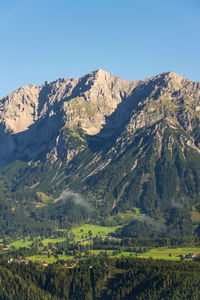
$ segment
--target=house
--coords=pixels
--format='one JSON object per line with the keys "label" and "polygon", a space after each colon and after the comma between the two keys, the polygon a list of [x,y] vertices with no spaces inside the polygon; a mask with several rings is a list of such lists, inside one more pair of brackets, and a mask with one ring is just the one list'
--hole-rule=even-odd
{"label": "house", "polygon": [[4,250],[5,251],[9,250],[9,247],[5,245],[2,246],[1,244],[0,249],[0,250]]}
{"label": "house", "polygon": [[193,253],[192,256],[192,258],[195,258],[200,255],[199,253]]}
{"label": "house", "polygon": [[192,253],[188,254],[184,257],[187,259],[193,259],[199,256],[200,254],[198,253]]}
{"label": "house", "polygon": [[44,267],[47,267],[48,265],[48,263],[44,262],[38,262],[38,264]]}
{"label": "house", "polygon": [[22,263],[27,264],[25,265],[29,264],[30,261],[27,259],[14,259],[12,258],[8,260],[8,263],[20,263],[18,264]]}
{"label": "house", "polygon": [[64,264],[64,268],[65,267],[68,269],[72,269],[76,267],[78,265],[75,263],[73,263],[69,265],[68,264]]}

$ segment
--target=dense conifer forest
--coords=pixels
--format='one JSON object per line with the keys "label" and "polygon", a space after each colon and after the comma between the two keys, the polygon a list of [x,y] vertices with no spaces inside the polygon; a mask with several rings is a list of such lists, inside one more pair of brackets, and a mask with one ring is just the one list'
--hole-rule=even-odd
{"label": "dense conifer forest", "polygon": [[52,264],[46,267],[35,263],[13,263],[1,262],[0,267],[0,300],[56,300],[60,299],[65,300],[144,300],[170,299],[168,300],[189,299],[194,300],[200,298],[200,265],[198,261],[182,262],[172,262],[161,260],[153,260],[133,259],[129,258],[111,259],[100,257],[94,258],[89,258],[80,262],[71,269],[61,263]]}

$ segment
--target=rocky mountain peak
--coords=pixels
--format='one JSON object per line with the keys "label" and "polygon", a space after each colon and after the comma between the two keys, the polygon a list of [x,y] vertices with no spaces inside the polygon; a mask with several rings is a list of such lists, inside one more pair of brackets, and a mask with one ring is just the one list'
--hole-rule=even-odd
{"label": "rocky mountain peak", "polygon": [[[200,87],[198,83],[194,83],[173,72],[164,72],[151,78],[143,80],[130,82],[120,78],[101,69],[97,69],[80,78],[71,78],[73,79],[61,78],[52,82],[46,82],[45,85],[37,87],[33,85],[22,87],[0,100],[0,136],[4,143],[0,148],[5,152],[5,144],[9,150],[3,155],[4,160],[8,153],[10,157],[16,150],[17,134],[21,133],[20,139],[24,138],[23,145],[35,143],[34,136],[38,131],[40,133],[37,143],[41,144],[47,147],[48,143],[49,133],[51,132],[53,138],[59,140],[59,135],[64,127],[76,132],[78,128],[84,131],[86,134],[94,136],[98,134],[108,138],[120,131],[124,125],[131,134],[141,128],[151,125],[167,116],[179,120],[180,103],[188,103],[187,110],[182,113],[184,117],[184,126],[190,128],[190,133],[193,129],[193,107],[195,107],[196,114],[199,114],[199,99]],[[46,145],[42,140],[45,135]],[[38,145],[33,148],[40,150]]]}
{"label": "rocky mountain peak", "polygon": [[[17,207],[20,202],[24,204],[30,198],[29,206],[38,206],[38,192],[54,196],[67,189],[83,193],[95,209],[95,215],[98,210],[101,215],[128,211],[135,206],[151,217],[159,217],[169,230],[177,228],[170,215],[174,213],[174,205],[181,207],[188,207],[188,219],[190,215],[190,209],[200,202],[200,132],[199,128],[200,120],[200,83],[190,81],[173,72],[165,72],[148,79],[129,82],[103,70],[96,70],[80,78],[62,78],[39,87],[31,86],[21,88],[4,98],[0,103],[0,166],[2,171],[1,182],[2,191],[8,188],[13,200],[17,199]],[[49,205],[45,202],[41,199],[44,206]],[[33,194],[37,200],[33,202]]]}
{"label": "rocky mountain peak", "polygon": [[183,80],[184,78],[180,75],[177,73],[173,71],[167,71],[160,73],[158,76],[160,75],[166,78],[166,79],[173,80]]}
{"label": "rocky mountain peak", "polygon": [[89,73],[88,75],[91,75],[97,78],[109,77],[111,74],[106,71],[102,69],[99,69],[95,70]]}
{"label": "rocky mountain peak", "polygon": [[170,88],[175,89],[179,89],[185,84],[187,80],[180,75],[174,72],[170,71],[162,73],[161,74],[161,75],[165,81],[166,82],[167,82]]}

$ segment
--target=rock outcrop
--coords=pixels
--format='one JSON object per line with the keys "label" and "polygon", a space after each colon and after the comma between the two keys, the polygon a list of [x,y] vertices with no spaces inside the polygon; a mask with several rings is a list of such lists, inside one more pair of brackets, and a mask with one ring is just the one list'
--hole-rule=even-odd
{"label": "rock outcrop", "polygon": [[125,126],[130,134],[134,134],[138,129],[150,126],[162,119],[167,117],[178,123],[188,132],[197,138],[194,142],[198,147],[199,141],[195,127],[199,120],[200,111],[199,107],[200,83],[187,80],[172,72],[165,72],[145,80],[129,82],[119,78],[102,70],[96,70],[79,79],[59,79],[51,83],[47,82],[42,86],[36,87],[32,85],[20,88],[11,94],[1,99],[0,104],[0,136],[1,140],[0,151],[0,166],[4,165],[17,159],[34,160],[42,159],[57,160],[60,155],[70,160],[78,153],[77,149],[72,149],[59,143],[65,143],[63,137],[63,131],[67,128],[76,133],[81,130],[88,135],[108,138],[116,134]]}

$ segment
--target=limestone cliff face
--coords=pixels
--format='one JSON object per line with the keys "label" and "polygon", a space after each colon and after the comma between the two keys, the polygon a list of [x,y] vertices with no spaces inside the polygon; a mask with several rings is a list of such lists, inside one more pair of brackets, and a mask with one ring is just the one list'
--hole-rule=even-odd
{"label": "limestone cliff face", "polygon": [[[96,70],[79,79],[59,79],[53,82],[47,82],[42,86],[36,87],[32,85],[20,88],[11,94],[0,100],[0,166],[17,159],[34,160],[46,159],[55,161],[59,158],[70,160],[80,151],[85,150],[84,138],[80,135],[80,131],[86,135],[107,138],[117,135],[119,131],[125,130],[130,137],[139,129],[153,125],[160,120],[168,118],[170,122],[178,125],[191,135],[191,143],[198,149],[200,141],[199,125],[200,111],[200,83],[187,80],[172,72],[166,72],[145,80],[129,82],[117,77],[102,70]],[[76,136],[80,143],[78,147],[69,141],[71,136]]]}
{"label": "limestone cliff face", "polygon": [[70,99],[70,101],[64,101],[62,106],[65,114],[66,122],[70,124],[70,126],[75,128],[78,126],[82,128],[87,134],[93,135],[98,134],[105,122],[105,118],[115,111],[117,105],[125,99],[126,95],[130,93],[135,84],[126,81],[108,73],[102,70],[97,70],[99,71],[92,72],[80,79],[74,92],[73,98]]}
{"label": "limestone cliff face", "polygon": [[70,123],[70,126],[77,126],[80,122],[83,129],[84,128],[88,134],[96,133],[100,130],[101,124],[104,120],[105,116],[113,112],[118,104],[121,102],[125,94],[129,89],[130,83],[106,72],[102,70],[97,70],[79,79],[69,79],[63,78],[51,83],[46,82],[44,86],[36,87],[32,85],[20,88],[11,94],[2,99],[0,103],[0,122],[4,125],[6,130],[15,134],[26,130],[38,120],[47,116],[49,117],[53,116],[58,108],[63,110],[66,121]]}
{"label": "limestone cliff face", "polygon": [[[50,205],[49,209],[53,211],[53,217],[58,207],[51,200],[47,201],[38,196],[44,193],[48,199],[61,199],[63,194],[67,189],[83,194],[97,215],[106,217],[119,212],[124,212],[136,207],[149,216],[158,220],[164,230],[163,235],[184,235],[188,236],[197,228],[191,224],[192,212],[199,207],[200,195],[200,83],[191,81],[171,72],[165,72],[148,79],[129,82],[102,70],[96,70],[80,78],[68,79],[64,78],[36,87],[32,85],[21,88],[0,100],[0,189],[2,199],[7,199],[13,205],[12,210],[20,214],[22,206],[30,216],[37,214],[41,207],[41,216],[45,215],[42,211],[43,207]],[[71,218],[71,210],[63,209],[64,221],[67,213]],[[65,201],[59,205],[65,206]],[[60,192],[61,198],[57,198]],[[33,209],[34,214],[29,213]]]}
{"label": "limestone cliff face", "polygon": [[44,86],[35,87],[34,85],[20,88],[0,101],[0,137],[2,142],[0,146],[0,165],[3,165],[12,160],[19,159],[23,159],[30,160],[40,158],[41,154],[45,158],[56,160],[58,157],[58,148],[66,151],[66,159],[73,157],[78,149],[68,149],[59,143],[64,142],[62,130],[66,128],[76,132],[80,128],[87,134],[97,134],[105,123],[105,118],[113,112],[119,103],[123,101],[125,95],[130,93],[131,89],[135,84],[126,81],[108,73],[102,70],[97,70],[79,79],[69,79],[63,78],[51,83],[46,82]]}

